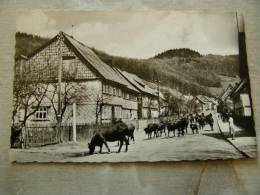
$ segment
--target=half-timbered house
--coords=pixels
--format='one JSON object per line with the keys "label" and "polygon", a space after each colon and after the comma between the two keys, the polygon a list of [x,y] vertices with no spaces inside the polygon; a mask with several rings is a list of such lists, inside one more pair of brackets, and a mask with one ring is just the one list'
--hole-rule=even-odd
{"label": "half-timbered house", "polygon": [[124,77],[126,79],[137,89],[139,90],[140,94],[138,98],[138,118],[148,119],[151,118],[158,118],[159,116],[159,101],[158,90],[151,88],[147,83],[147,81],[145,81],[136,75],[125,71],[119,70],[119,71]]}
{"label": "half-timbered house", "polygon": [[[60,33],[27,57],[23,57],[16,62],[15,69],[15,74],[17,78],[23,79],[23,75],[30,72],[30,82],[41,82],[50,85],[47,93],[38,110],[28,120],[29,123],[38,123],[55,122],[55,113],[57,116],[57,109],[54,108],[61,101],[61,106],[66,103],[68,104],[62,122],[71,121],[72,103],[76,101],[77,107],[77,122],[88,123],[110,122],[114,118],[137,118],[138,112],[138,105],[137,103],[140,92],[126,79],[117,71],[105,63],[87,46],[61,31]],[[66,95],[68,102],[62,99],[59,101],[57,97],[57,86],[59,74],[60,74],[62,83],[61,90],[62,97]],[[65,89],[69,90],[72,84],[74,88],[73,94],[66,94]],[[24,114],[21,110],[20,115]],[[78,98],[77,94],[81,95]],[[59,73],[59,67],[61,70]],[[36,78],[42,78],[39,80]]]}
{"label": "half-timbered house", "polygon": [[250,94],[246,79],[244,79],[234,87],[230,94],[230,98],[232,99],[233,103],[233,110],[236,115],[245,116],[252,116],[252,111],[250,97],[249,93]]}

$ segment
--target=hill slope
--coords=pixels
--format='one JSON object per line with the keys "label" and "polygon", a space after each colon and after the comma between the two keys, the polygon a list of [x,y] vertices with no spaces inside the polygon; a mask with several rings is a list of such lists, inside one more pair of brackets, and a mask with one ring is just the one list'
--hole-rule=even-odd
{"label": "hill slope", "polygon": [[[144,79],[149,81],[153,81],[159,79],[162,85],[176,89],[184,94],[190,94],[194,95],[199,94],[211,95],[210,88],[221,89],[222,87],[222,81],[219,76],[220,75],[231,77],[238,75],[239,68],[238,64],[238,56],[234,55],[227,56],[209,55],[204,56],[195,51],[186,48],[182,49],[174,49],[165,51],[149,59],[137,59],[114,56],[108,54],[102,51],[92,48],[97,55],[105,62],[110,65],[135,74]],[[27,55],[50,39],[44,38],[37,36],[29,35],[25,33],[16,33],[16,57],[22,54]]]}

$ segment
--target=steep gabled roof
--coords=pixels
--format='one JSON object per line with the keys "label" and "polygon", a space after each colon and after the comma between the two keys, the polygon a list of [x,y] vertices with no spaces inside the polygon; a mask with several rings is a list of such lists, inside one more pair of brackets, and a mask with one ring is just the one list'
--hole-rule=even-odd
{"label": "steep gabled roof", "polygon": [[154,96],[158,96],[157,90],[155,90],[150,87],[146,84],[146,81],[145,81],[136,75],[128,72],[124,71],[118,69],[123,76],[133,85],[140,91],[147,94]]}
{"label": "steep gabled roof", "polygon": [[137,92],[137,91],[134,87],[130,87],[128,81],[124,78],[116,71],[111,67],[102,61],[89,47],[73,38],[73,37],[63,32],[61,32],[48,41],[29,55],[28,54],[28,58],[32,57],[55,41],[60,37],[58,36],[63,36],[64,40],[64,43],[74,51],[76,55],[80,55],[79,58],[81,59],[82,63],[86,65],[86,66],[90,66],[91,69],[100,76],[106,80],[125,86],[129,86],[128,88],[133,90]]}
{"label": "steep gabled roof", "polygon": [[198,95],[195,97],[201,102],[204,104],[208,103],[208,100],[204,97],[206,96]]}
{"label": "steep gabled roof", "polygon": [[196,100],[197,98],[201,103],[206,104],[206,102],[205,102],[198,96],[196,96]]}
{"label": "steep gabled roof", "polygon": [[121,74],[119,69],[115,68],[113,68],[116,73],[117,75],[118,73],[119,78],[123,80],[125,83],[127,88],[138,93],[140,93],[140,91],[135,87]]}
{"label": "steep gabled roof", "polygon": [[62,33],[64,36],[69,42],[80,54],[101,76],[107,80],[126,86],[130,84],[113,69],[113,68],[102,61],[89,47],[78,41],[72,37],[64,33]]}
{"label": "steep gabled roof", "polygon": [[214,98],[206,96],[203,97],[206,99],[208,100],[206,101],[213,103],[213,104],[217,104],[217,103]]}
{"label": "steep gabled roof", "polygon": [[239,93],[240,90],[243,89],[243,86],[244,88],[247,83],[247,81],[248,80],[244,79],[240,81],[241,82],[237,84],[233,89],[230,94],[230,97],[232,97],[236,95],[238,93]]}

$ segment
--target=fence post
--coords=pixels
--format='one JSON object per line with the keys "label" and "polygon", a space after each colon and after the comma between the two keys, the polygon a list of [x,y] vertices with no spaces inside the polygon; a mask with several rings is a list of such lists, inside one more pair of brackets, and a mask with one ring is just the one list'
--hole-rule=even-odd
{"label": "fence post", "polygon": [[73,105],[73,135],[72,133],[73,138],[73,142],[76,142],[76,102],[74,102]]}

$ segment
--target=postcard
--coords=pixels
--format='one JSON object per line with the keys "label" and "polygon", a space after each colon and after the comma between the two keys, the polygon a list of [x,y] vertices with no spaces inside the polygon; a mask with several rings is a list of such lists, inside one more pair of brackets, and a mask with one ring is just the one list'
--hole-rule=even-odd
{"label": "postcard", "polygon": [[191,11],[116,11],[61,11],[39,10],[16,10],[16,34],[13,94],[13,104],[10,145],[12,161],[17,162],[159,162],[251,158],[256,157],[256,136],[254,125],[250,83],[247,62],[245,35],[242,15],[233,12],[217,13],[210,11],[195,12]]}

